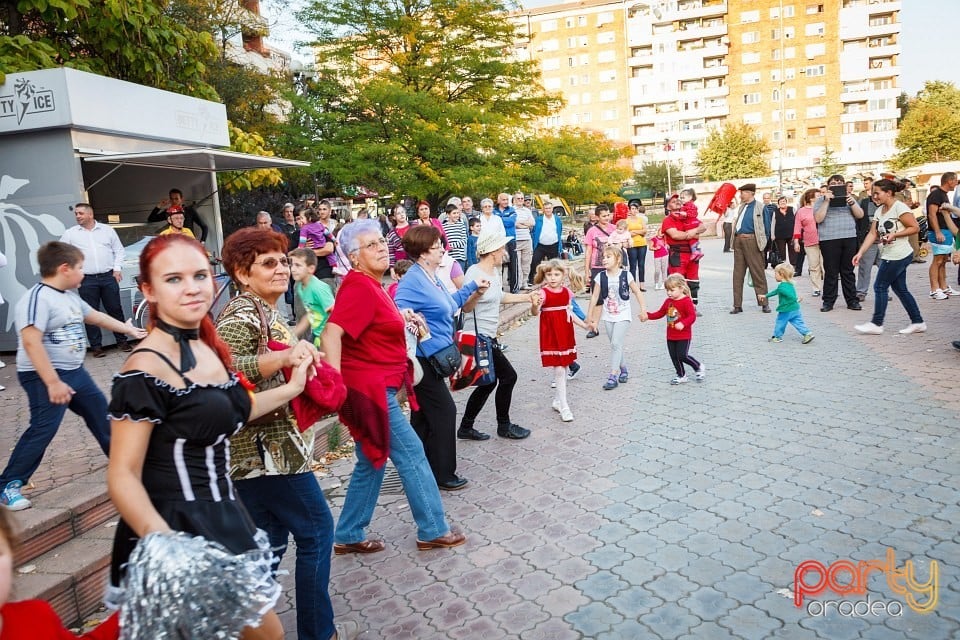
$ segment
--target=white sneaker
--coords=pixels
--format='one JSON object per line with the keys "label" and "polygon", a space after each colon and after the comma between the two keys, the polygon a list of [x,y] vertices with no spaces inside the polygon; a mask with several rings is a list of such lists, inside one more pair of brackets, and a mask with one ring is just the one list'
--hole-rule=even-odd
{"label": "white sneaker", "polygon": [[952,287],[945,288],[942,292],[950,296],[960,295],[960,292],[957,291],[952,289]]}
{"label": "white sneaker", "polygon": [[690,380],[685,376],[681,376],[683,377],[677,377],[673,378],[670,382],[671,385],[677,385],[681,384],[686,383]]}
{"label": "white sneaker", "polygon": [[949,295],[943,291],[939,289],[935,290],[937,291],[931,292],[930,297],[935,300],[944,300],[949,298]]}
{"label": "white sneaker", "polygon": [[700,369],[695,372],[695,377],[697,382],[702,382],[705,378],[705,365],[701,363]]}
{"label": "white sneaker", "polygon": [[551,406],[553,410],[558,412],[562,412],[562,408],[559,401],[560,400],[554,399]]}
{"label": "white sneaker", "polygon": [[564,406],[560,410],[560,417],[563,422],[571,422],[575,419],[569,407]]}
{"label": "white sneaker", "polygon": [[1,360],[0,361],[0,368],[2,368],[6,367],[6,363]]}
{"label": "white sneaker", "polygon": [[0,386],[0,391],[4,391],[5,390],[5,386],[1,385]]}
{"label": "white sneaker", "polygon": [[556,382],[554,381],[555,382],[551,382],[550,387],[551,389],[555,389],[556,387]]}
{"label": "white sneaker", "polygon": [[865,334],[878,335],[882,334],[884,330],[882,326],[878,326],[871,322],[868,322],[860,325],[855,325],[854,328],[858,333]]}
{"label": "white sneaker", "polygon": [[913,323],[907,326],[906,328],[899,330],[899,334],[905,334],[920,333],[925,332],[927,328],[926,324],[921,322],[922,323]]}

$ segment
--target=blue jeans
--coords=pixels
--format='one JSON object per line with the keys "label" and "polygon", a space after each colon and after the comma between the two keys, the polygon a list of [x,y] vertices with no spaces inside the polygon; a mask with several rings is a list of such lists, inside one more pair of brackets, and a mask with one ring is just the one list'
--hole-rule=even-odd
{"label": "blue jeans", "polygon": [[303,640],[329,640],[335,632],[333,609],[328,590],[332,547],[333,519],[324,495],[314,475],[308,472],[299,474],[263,476],[234,482],[238,495],[257,526],[268,534],[278,565],[287,547],[288,539],[291,532],[297,547],[295,577],[297,624],[297,637]]}
{"label": "blue jeans", "polygon": [[645,270],[645,258],[647,251],[647,245],[639,247],[629,247],[627,250],[628,254],[629,270],[634,276],[635,280],[640,284],[644,284]]}
{"label": "blue jeans", "polygon": [[793,325],[803,337],[807,335],[811,332],[804,323],[800,309],[797,309],[792,311],[778,312],[773,335],[778,338],[782,338],[788,323]]}
{"label": "blue jeans", "polygon": [[[418,540],[428,541],[445,535],[451,531],[446,521],[438,487],[425,455],[422,443],[399,406],[395,389],[386,389],[387,406],[390,429],[389,457],[396,467],[418,529]],[[366,539],[365,529],[369,526],[377,501],[384,475],[384,468],[375,469],[360,447],[356,447],[357,461],[349,485],[335,533],[335,542],[343,544],[357,543]]]}
{"label": "blue jeans", "polygon": [[17,372],[18,379],[28,398],[31,424],[18,441],[0,478],[0,489],[13,480],[21,480],[25,485],[39,466],[48,446],[56,434],[68,408],[82,418],[105,454],[109,454],[110,431],[107,415],[108,406],[105,396],[83,367],[71,370],[56,370],[61,380],[72,388],[75,392],[68,404],[57,405],[50,402],[46,385],[35,371]]}
{"label": "blue jeans", "polygon": [[912,254],[898,260],[880,260],[879,267],[874,283],[875,305],[872,321],[876,326],[882,326],[889,298],[888,289],[892,288],[895,294],[903,305],[912,323],[922,323],[923,321],[917,302],[907,288],[906,281],[906,271],[913,258]]}

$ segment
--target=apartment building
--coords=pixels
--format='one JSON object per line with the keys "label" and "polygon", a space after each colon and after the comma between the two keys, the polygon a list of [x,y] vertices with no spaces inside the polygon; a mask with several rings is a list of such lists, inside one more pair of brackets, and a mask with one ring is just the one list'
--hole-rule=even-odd
{"label": "apartment building", "polygon": [[728,25],[731,33],[728,82],[731,96],[729,116],[755,126],[771,147],[770,166],[789,180],[802,180],[819,175],[817,170],[827,149],[851,173],[868,170],[876,171],[895,151],[899,65],[897,59],[900,52],[898,41],[900,0],[729,0]]}
{"label": "apartment building", "polygon": [[628,96],[627,36],[624,3],[607,0],[585,0],[530,9],[512,14],[511,18],[517,25],[520,38],[514,45],[515,54],[519,59],[539,62],[545,89],[563,96],[565,103],[562,109],[542,123],[551,127],[572,126],[599,131],[609,139],[618,143],[629,144],[631,139],[631,113]]}
{"label": "apartment building", "polygon": [[516,48],[518,57],[539,62],[545,87],[564,96],[566,106],[544,123],[549,126],[574,126],[601,131],[611,139],[631,143],[635,151],[634,164],[669,161],[680,164],[685,177],[696,177],[695,154],[711,129],[733,118],[753,124],[771,147],[770,166],[787,179],[804,180],[816,175],[826,149],[853,172],[878,169],[895,151],[899,65],[900,0],[580,0],[518,12],[512,16],[523,36]]}

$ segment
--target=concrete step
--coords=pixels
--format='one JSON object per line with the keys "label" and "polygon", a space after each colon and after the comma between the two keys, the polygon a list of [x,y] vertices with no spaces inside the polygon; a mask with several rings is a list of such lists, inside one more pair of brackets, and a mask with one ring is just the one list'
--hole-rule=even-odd
{"label": "concrete step", "polygon": [[107,495],[104,469],[39,495],[32,508],[14,514],[21,543],[17,558],[15,598],[20,599],[42,599],[49,602],[66,625],[74,625],[100,607],[109,569],[109,556],[118,515]]}

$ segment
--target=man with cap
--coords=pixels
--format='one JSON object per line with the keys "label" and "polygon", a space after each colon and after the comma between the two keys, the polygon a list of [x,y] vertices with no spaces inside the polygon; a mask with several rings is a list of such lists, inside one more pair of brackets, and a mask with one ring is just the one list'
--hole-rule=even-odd
{"label": "man with cap", "polygon": [[694,304],[698,304],[699,280],[699,261],[692,260],[691,245],[707,227],[695,218],[689,219],[686,211],[682,209],[679,194],[674,193],[665,199],[665,210],[667,214],[661,224],[661,231],[669,249],[668,274],[680,274],[686,279],[690,292],[690,296]]}
{"label": "man with cap", "polygon": [[749,269],[758,303],[764,313],[771,313],[768,303],[759,301],[767,292],[767,284],[765,274],[765,251],[769,242],[772,219],[755,201],[756,185],[751,182],[740,187],[741,203],[733,223],[733,240],[734,260],[733,283],[733,308],[730,313],[735,314],[742,313],[743,284],[747,269]]}

